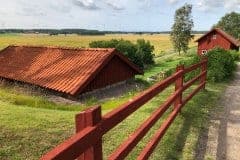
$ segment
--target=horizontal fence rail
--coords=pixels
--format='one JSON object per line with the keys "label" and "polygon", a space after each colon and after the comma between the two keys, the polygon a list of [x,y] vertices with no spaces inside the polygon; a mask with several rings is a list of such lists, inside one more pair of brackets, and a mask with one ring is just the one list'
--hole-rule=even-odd
{"label": "horizontal fence rail", "polygon": [[[146,103],[164,90],[172,84],[175,84],[175,92],[170,95],[163,104],[158,107],[148,119],[147,119],[115,150],[108,158],[110,160],[121,160],[127,157],[128,155],[169,108],[169,107],[173,105],[173,110],[159,128],[148,143],[146,145],[137,158],[139,160],[145,160],[149,158],[160,141],[184,105],[196,94],[201,90],[205,88],[207,72],[207,61],[205,58],[199,63],[186,68],[182,65],[177,67],[174,74],[144,91],[129,101],[103,116],[101,114],[101,106],[96,106],[86,110],[76,115],[75,119],[76,123],[76,133],[71,137],[43,156],[42,155],[41,160],[72,160],[76,159],[81,160],[103,160],[102,143],[102,139],[103,135],[120,123]],[[200,69],[200,74],[187,82],[184,82],[184,75],[198,69]],[[199,84],[187,97],[183,98],[183,92],[199,81]]]}

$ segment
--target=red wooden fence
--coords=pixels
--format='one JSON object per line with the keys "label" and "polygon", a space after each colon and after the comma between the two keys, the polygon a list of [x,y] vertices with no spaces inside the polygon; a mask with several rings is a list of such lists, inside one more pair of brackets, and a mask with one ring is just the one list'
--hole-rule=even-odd
{"label": "red wooden fence", "polygon": [[[137,159],[142,160],[148,159],[165,133],[166,131],[182,108],[192,97],[202,89],[205,88],[207,71],[207,61],[206,59],[201,62],[185,69],[183,65],[177,67],[176,72],[171,76],[147,89],[133,99],[118,107],[118,108],[103,116],[101,114],[101,106],[97,106],[89,109],[77,115],[76,116],[76,134],[49,152],[40,159],[43,160],[72,160],[76,159],[83,160],[102,160],[103,156],[102,149],[102,136],[138,109],[143,105],[165,89],[171,84],[175,83],[175,92],[157,109],[154,112],[148,119],[144,121],[136,131],[130,135],[128,139],[123,142],[108,158],[110,160],[119,160],[124,159],[147,133],[171,105],[173,104],[174,106],[173,110],[154,135],[143,150],[142,150]],[[184,83],[184,75],[199,68],[201,69],[201,73],[190,81]],[[182,97],[183,92],[199,80],[200,82],[196,89],[189,95],[185,98]]]}

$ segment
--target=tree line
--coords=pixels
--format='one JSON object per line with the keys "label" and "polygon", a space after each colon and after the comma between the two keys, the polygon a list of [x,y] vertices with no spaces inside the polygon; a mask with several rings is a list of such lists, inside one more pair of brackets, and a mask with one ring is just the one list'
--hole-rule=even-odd
{"label": "tree line", "polygon": [[62,34],[71,34],[88,35],[105,35],[105,32],[96,30],[79,29],[0,29],[0,33],[23,33],[27,34],[31,33],[38,34],[38,33],[43,34],[55,35]]}
{"label": "tree line", "polygon": [[[66,34],[70,34],[87,35],[97,35],[114,34],[136,34],[140,35],[145,34],[169,34],[172,32],[170,31],[163,31],[155,32],[141,31],[137,32],[119,31],[101,31],[97,30],[79,29],[0,29],[0,34],[9,33],[15,33],[32,34],[47,34],[51,35]],[[202,34],[206,32],[207,31],[192,31],[192,34]]]}

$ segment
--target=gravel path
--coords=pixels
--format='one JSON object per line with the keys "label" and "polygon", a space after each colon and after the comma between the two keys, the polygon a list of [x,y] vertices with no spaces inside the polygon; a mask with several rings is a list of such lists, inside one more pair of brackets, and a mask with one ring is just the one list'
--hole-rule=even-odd
{"label": "gravel path", "polygon": [[214,159],[219,160],[240,160],[240,64],[238,64],[238,68],[233,81],[228,85],[223,96],[220,101],[220,107],[217,107],[219,111],[215,111],[210,119],[209,126],[206,132],[201,135],[198,146],[197,152],[196,159],[201,160],[210,160]]}

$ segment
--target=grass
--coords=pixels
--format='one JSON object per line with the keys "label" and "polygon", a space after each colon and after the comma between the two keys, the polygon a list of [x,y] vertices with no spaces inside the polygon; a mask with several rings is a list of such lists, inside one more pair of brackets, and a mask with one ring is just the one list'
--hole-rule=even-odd
{"label": "grass", "polygon": [[[1,100],[0,103],[0,110],[1,114],[0,119],[0,155],[1,159],[37,159],[44,153],[58,144],[71,135],[74,131],[74,115],[79,111],[69,111],[30,107],[25,105],[17,105]],[[191,101],[186,105],[182,111],[182,113],[175,121],[152,156],[152,159],[194,159],[193,155],[200,131],[204,126],[209,112],[212,108],[216,107],[216,103],[225,86],[224,84],[207,84],[207,91],[201,92]],[[123,140],[145,119],[165,100],[165,97],[169,95],[173,89],[171,86],[170,88],[145,105],[139,110],[104,136],[104,148],[105,156],[112,152],[120,143]],[[149,139],[153,133],[153,131],[157,129],[162,121],[162,118],[158,123],[137,147],[130,156],[129,159],[135,159],[137,154],[143,146]],[[103,110],[105,114],[108,110]]]}
{"label": "grass", "polygon": [[[0,110],[1,114],[0,119],[0,156],[2,160],[33,159],[37,159],[44,153],[55,146],[74,133],[74,116],[83,108],[77,107],[63,106],[55,104],[39,97],[35,97],[23,94],[19,94],[10,88],[1,88],[0,91]],[[204,124],[207,123],[208,112],[215,107],[218,99],[225,88],[225,84],[207,84],[207,91],[200,92],[197,96],[186,105],[166,134],[150,159],[194,159],[194,153],[200,132],[204,128]],[[171,86],[168,89],[156,97],[104,136],[103,140],[104,144],[104,154],[105,158],[132,132],[147,118],[151,115],[151,114],[172,92],[175,87]],[[126,101],[134,95],[137,94],[137,91],[133,91],[115,99],[112,99],[101,103],[103,108],[103,115],[113,108]],[[135,159],[139,152],[149,140],[154,133],[159,127],[163,120],[167,116],[166,113],[138,145],[136,149],[129,155],[128,159]],[[89,101],[88,105],[98,102],[94,99]],[[15,101],[21,98],[21,103]],[[34,105],[37,100],[38,105]]]}
{"label": "grass", "polygon": [[[172,159],[194,159],[194,153],[200,132],[204,128],[204,124],[207,123],[207,119],[209,111],[215,107],[218,99],[226,84],[207,84],[207,91],[201,92],[183,108],[182,113],[179,115],[171,126],[153,154],[151,159],[163,159],[167,160]],[[160,103],[164,101],[166,96],[170,95],[171,88],[153,99],[151,102],[144,106],[138,111],[114,129],[104,137],[104,143],[105,155],[107,155],[113,151],[131,132],[135,130],[138,125],[145,119],[150,116],[153,111],[158,107]],[[159,127],[163,120],[166,116],[166,113],[140,143],[138,146],[128,158],[129,159],[135,159],[139,152],[150,139],[154,133]]]}
{"label": "grass", "polygon": [[[58,144],[74,133],[74,118],[75,114],[79,113],[82,109],[97,103],[101,104],[104,114],[108,112],[114,108],[130,99],[140,91],[134,90],[119,97],[104,101],[98,101],[95,99],[89,99],[83,106],[77,106],[61,105],[50,102],[43,97],[30,95],[17,92],[13,87],[0,87],[0,160],[13,160],[24,159],[28,160],[37,159],[44,153]],[[226,86],[224,83],[212,84],[208,83],[207,87],[207,91],[203,91],[196,95],[183,109],[181,113],[167,132],[160,144],[159,144],[151,158],[155,160],[162,159],[195,159],[194,154],[199,135],[204,126],[207,122],[207,118],[210,111],[217,106],[217,101]],[[132,132],[147,118],[148,118],[155,109],[160,106],[172,92],[175,87],[171,86],[169,88],[142,107],[136,112],[120,124],[113,129],[103,137],[104,146],[104,154],[105,158]],[[0,44],[28,44],[42,45],[46,44],[51,45],[71,45],[69,46],[80,45],[81,37],[92,39],[101,38],[101,36],[57,36],[51,37],[44,35],[10,35],[4,38],[0,37]],[[190,56],[180,56],[173,53],[171,54],[157,57],[155,65],[149,67],[146,71],[144,76],[139,76],[138,81],[146,83],[146,87],[150,85],[146,80],[150,77],[155,76],[160,72],[164,72],[175,67],[180,61]],[[150,131],[133,151],[127,159],[135,159],[138,154],[161,124],[171,110],[171,108]],[[124,35],[120,35],[135,39],[142,36]],[[103,38],[112,37],[117,35],[108,35]],[[150,38],[161,36],[159,35],[152,35],[154,36]],[[170,47],[169,42],[164,42]],[[144,38],[146,39],[149,37],[145,35]]]}
{"label": "grass", "polygon": [[75,105],[55,104],[55,103],[48,101],[46,98],[39,96],[30,95],[17,92],[11,87],[7,87],[1,86],[0,93],[0,101],[9,103],[10,104],[18,106],[23,106],[35,108],[43,108],[57,110],[76,111],[80,111],[84,109],[84,106],[76,105]]}
{"label": "grass", "polygon": [[38,95],[31,95],[31,93],[25,93],[22,91],[17,91],[14,87],[14,85],[8,86],[6,86],[0,85],[0,101],[2,102],[6,102],[12,105],[18,106],[22,106],[40,109],[40,108],[45,109],[55,110],[66,111],[77,111],[79,112],[85,109],[90,106],[92,106],[96,104],[101,104],[103,110],[107,110],[105,111],[111,110],[116,107],[123,103],[129,99],[129,97],[132,97],[138,93],[139,89],[135,89],[128,92],[119,97],[115,97],[105,100],[101,101],[96,99],[92,97],[87,99],[81,104],[67,104],[55,103],[51,101],[49,101],[46,97]]}
{"label": "grass", "polygon": [[[87,36],[71,35],[63,36],[65,35],[51,36],[43,34],[0,34],[0,49],[1,49],[9,45],[28,45],[49,46],[57,46],[78,47],[88,47],[88,45],[91,41],[100,40],[105,40],[118,39],[122,38],[126,40],[129,40],[135,43],[137,39],[142,39],[149,40],[150,41],[153,46],[154,44],[155,49],[154,54],[159,55],[165,51],[172,50],[172,46],[170,40],[170,36],[167,34],[140,35],[128,34],[112,34],[101,36]],[[190,45],[192,48],[192,46],[196,46],[196,42],[195,44],[193,40]],[[199,37],[201,35],[197,35],[196,34],[195,39]]]}
{"label": "grass", "polygon": [[[192,55],[196,54],[196,47],[192,47],[188,52],[185,56],[185,54],[179,55],[177,53],[173,53],[161,56],[155,58],[155,64],[151,66],[150,66],[144,71],[144,75],[142,76],[138,76],[136,77],[144,80],[148,80],[149,77],[153,77],[159,75],[159,73],[165,74],[167,72],[171,70],[174,70],[179,63],[183,60],[189,59],[193,56]],[[161,80],[161,77],[160,78]]]}

